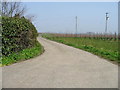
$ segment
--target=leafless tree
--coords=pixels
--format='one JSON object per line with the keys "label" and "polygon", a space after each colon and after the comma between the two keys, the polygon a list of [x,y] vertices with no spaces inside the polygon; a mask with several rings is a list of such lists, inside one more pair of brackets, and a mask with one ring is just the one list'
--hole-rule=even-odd
{"label": "leafless tree", "polygon": [[7,0],[3,0],[2,2],[1,15],[4,16],[12,17],[17,16],[21,16],[19,17],[23,16],[26,10],[25,6],[23,6],[21,2],[8,2]]}

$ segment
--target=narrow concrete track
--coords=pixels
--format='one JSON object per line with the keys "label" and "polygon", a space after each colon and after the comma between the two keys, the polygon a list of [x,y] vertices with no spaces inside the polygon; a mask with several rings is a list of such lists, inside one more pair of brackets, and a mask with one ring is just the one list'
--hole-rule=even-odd
{"label": "narrow concrete track", "polygon": [[111,63],[90,53],[71,47],[55,42],[41,38],[40,36],[38,39],[43,46],[44,46],[45,52],[41,55],[35,58],[8,66],[3,67],[2,70],[2,79],[3,79],[2,83],[2,87],[5,88],[117,88],[118,86],[118,66]]}

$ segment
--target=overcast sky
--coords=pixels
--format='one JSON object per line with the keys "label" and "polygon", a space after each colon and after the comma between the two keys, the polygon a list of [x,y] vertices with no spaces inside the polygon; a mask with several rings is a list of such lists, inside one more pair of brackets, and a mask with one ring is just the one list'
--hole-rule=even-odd
{"label": "overcast sky", "polygon": [[75,33],[75,16],[79,17],[78,18],[78,33],[95,32],[96,32],[100,33],[105,32],[105,13],[108,12],[109,14],[110,19],[108,21],[108,32],[115,33],[113,32],[118,32],[118,3],[116,2],[24,2],[24,3],[28,9],[27,12],[27,14],[33,15],[37,18],[33,22],[36,27],[39,33],[40,32],[44,32],[61,33]]}

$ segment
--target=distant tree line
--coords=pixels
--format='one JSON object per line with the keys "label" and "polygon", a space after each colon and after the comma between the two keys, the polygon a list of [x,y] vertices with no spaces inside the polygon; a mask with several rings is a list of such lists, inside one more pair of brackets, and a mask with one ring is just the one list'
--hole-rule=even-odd
{"label": "distant tree line", "polygon": [[53,36],[60,37],[75,37],[84,38],[95,39],[108,40],[120,40],[120,35],[119,34],[117,35],[116,33],[112,34],[100,34],[102,33],[94,34],[66,34],[54,33],[55,34],[51,33]]}

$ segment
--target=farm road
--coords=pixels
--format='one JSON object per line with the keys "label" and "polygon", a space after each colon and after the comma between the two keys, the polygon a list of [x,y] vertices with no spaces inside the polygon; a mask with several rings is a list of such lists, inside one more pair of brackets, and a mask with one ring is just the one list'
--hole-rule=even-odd
{"label": "farm road", "polygon": [[48,40],[47,40],[40,37],[38,39],[45,49],[45,52],[41,55],[35,58],[25,61],[8,66],[3,67],[2,70],[3,73],[2,78],[3,79],[2,84],[3,88],[117,88],[118,86],[118,66],[113,64],[90,53],[71,47]]}

